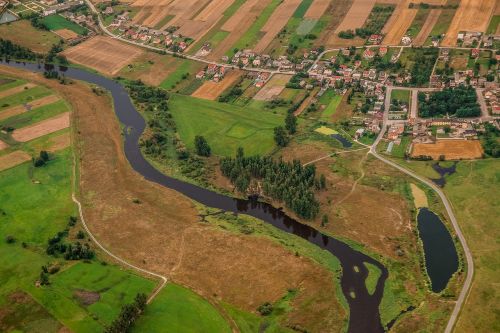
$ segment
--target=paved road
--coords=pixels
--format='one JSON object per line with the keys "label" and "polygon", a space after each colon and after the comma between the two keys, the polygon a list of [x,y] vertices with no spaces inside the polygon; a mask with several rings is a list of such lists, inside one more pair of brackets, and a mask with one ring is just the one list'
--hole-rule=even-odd
{"label": "paved road", "polygon": [[[455,232],[459,239],[464,251],[466,263],[467,274],[462,289],[456,302],[452,313],[445,329],[445,333],[450,333],[452,332],[462,307],[466,299],[472,283],[474,272],[473,258],[464,236],[457,221],[450,203],[442,190],[432,182],[427,179],[380,155],[376,150],[376,148],[383,137],[387,127],[387,118],[384,114],[384,123],[382,129],[370,150],[371,154],[383,162],[418,180],[429,187],[437,193],[444,205]],[[388,89],[388,94],[390,94],[390,89]]]}

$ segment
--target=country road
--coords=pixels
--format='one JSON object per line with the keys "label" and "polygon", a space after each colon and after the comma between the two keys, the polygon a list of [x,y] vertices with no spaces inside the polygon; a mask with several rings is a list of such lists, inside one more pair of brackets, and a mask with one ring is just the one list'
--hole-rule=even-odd
{"label": "country road", "polygon": [[[374,143],[370,149],[370,153],[376,158],[421,182],[429,187],[438,194],[444,205],[455,232],[458,237],[463,248],[466,260],[466,264],[467,274],[461,291],[457,300],[444,332],[448,333],[452,332],[464,302],[466,299],[472,283],[474,272],[474,267],[472,255],[468,246],[465,238],[456,219],[451,205],[444,193],[439,187],[429,180],[380,155],[376,150],[376,148],[383,137],[387,129],[388,109],[386,106],[382,128]],[[386,93],[389,97],[392,89],[388,89]]]}

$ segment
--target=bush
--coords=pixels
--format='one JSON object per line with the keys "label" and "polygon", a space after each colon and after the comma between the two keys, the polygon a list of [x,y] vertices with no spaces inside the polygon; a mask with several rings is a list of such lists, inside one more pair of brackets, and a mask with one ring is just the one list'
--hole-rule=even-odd
{"label": "bush", "polygon": [[12,244],[16,242],[16,240],[14,236],[10,235],[8,235],[5,239],[7,244]]}
{"label": "bush", "polygon": [[263,316],[267,316],[271,314],[273,310],[273,306],[270,302],[266,302],[264,303],[257,308],[258,312]]}

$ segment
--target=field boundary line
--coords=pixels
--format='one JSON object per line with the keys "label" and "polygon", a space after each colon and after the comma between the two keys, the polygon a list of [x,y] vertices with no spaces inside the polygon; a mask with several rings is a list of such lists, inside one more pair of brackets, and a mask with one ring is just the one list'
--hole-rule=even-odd
{"label": "field boundary line", "polygon": [[72,196],[72,200],[78,207],[79,216],[82,224],[85,230],[95,244],[106,254],[123,265],[128,267],[141,273],[152,276],[161,280],[160,284],[147,299],[147,304],[150,304],[159,293],[166,285],[168,281],[167,277],[145,269],[141,268],[130,263],[124,259],[114,254],[105,247],[102,243],[98,241],[96,237],[90,230],[85,220],[83,213],[81,202],[77,199],[76,192],[79,177],[77,177],[77,171],[76,173],[77,163],[77,159],[76,154],[73,150],[73,177]]}

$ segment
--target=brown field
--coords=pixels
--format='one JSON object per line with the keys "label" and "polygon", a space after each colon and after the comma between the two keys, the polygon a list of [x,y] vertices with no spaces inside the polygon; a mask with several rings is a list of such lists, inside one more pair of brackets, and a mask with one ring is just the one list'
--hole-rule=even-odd
{"label": "brown field", "polygon": [[179,30],[179,33],[189,36],[195,39],[199,39],[203,37],[223,16],[224,11],[233,3],[233,0],[216,0],[210,2],[197,16],[193,19],[186,20]]}
{"label": "brown field", "polygon": [[157,86],[169,75],[174,72],[182,61],[180,58],[161,55],[154,52],[145,52],[128,65],[122,68],[117,74],[128,79],[137,80],[139,79],[145,83],[150,85]]}
{"label": "brown field", "polygon": [[399,45],[403,36],[411,25],[419,9],[413,8],[411,9],[407,7],[412,0],[403,0],[398,4],[391,17],[386,24],[383,29],[383,33],[386,34],[383,41],[383,45]]}
{"label": "brown field", "polygon": [[31,102],[26,106],[24,105],[20,105],[16,106],[0,111],[0,121],[8,118],[28,111],[28,107],[30,110],[37,108],[50,104],[57,102],[59,99],[59,97],[55,95],[51,95],[35,100]]}
{"label": "brown field", "polygon": [[[176,192],[147,181],[133,170],[124,156],[121,131],[108,96],[96,96],[87,85],[76,82],[72,85],[61,85],[57,82],[44,79],[39,75],[9,68],[0,69],[10,75],[20,75],[58,90],[62,97],[69,101],[74,111],[77,154],[80,159],[80,190],[84,216],[90,229],[104,246],[117,255],[138,266],[169,276],[170,280],[191,288],[217,306],[223,301],[244,310],[254,312],[259,305],[266,301],[275,302],[286,294],[290,288],[297,288],[299,293],[292,303],[293,308],[282,322],[284,326],[298,325],[313,332],[339,332],[347,318],[346,313],[338,301],[332,273],[302,255],[296,256],[294,251],[287,250],[271,238],[236,234],[207,223],[200,223],[199,212],[191,200]],[[140,204],[133,204],[134,199],[140,200]]]}
{"label": "brown field", "polygon": [[49,140],[48,147],[44,147],[50,152],[56,152],[64,149],[70,146],[71,144],[71,134],[68,132],[57,136],[53,137]]}
{"label": "brown field", "polygon": [[78,64],[92,68],[109,75],[114,75],[123,67],[128,64],[141,55],[143,51],[138,48],[121,42],[111,38],[100,36],[96,36],[76,46],[66,50],[63,53],[69,60]]}
{"label": "brown field", "polygon": [[23,151],[14,151],[14,152],[1,156],[0,157],[0,171],[2,171],[13,167],[23,163],[31,160],[32,158],[29,154]]}
{"label": "brown field", "polygon": [[270,2],[272,0],[247,0],[240,8],[232,17],[227,20],[221,28],[221,30],[231,32],[224,40],[219,43],[209,56],[210,59],[219,60],[244,34],[250,27],[256,19]]}
{"label": "brown field", "polygon": [[52,32],[43,30],[38,30],[32,26],[29,20],[20,20],[6,24],[0,24],[0,34],[1,38],[9,40],[24,47],[28,48],[35,52],[42,53],[47,53],[53,45],[58,43],[61,38]]}
{"label": "brown field", "polygon": [[282,30],[301,2],[300,0],[284,0],[275,10],[261,30],[261,32],[266,33],[259,40],[257,44],[254,48],[254,52],[260,53],[264,51],[269,45],[279,32]]}
{"label": "brown field", "polygon": [[14,131],[12,136],[16,141],[21,142],[26,142],[45,135],[61,130],[70,126],[70,113],[66,112],[57,116],[23,128]]}
{"label": "brown field", "polygon": [[66,40],[74,39],[78,37],[78,34],[68,29],[62,29],[53,31],[53,32],[62,38]]}
{"label": "brown field", "polygon": [[26,83],[26,84],[15,87],[7,90],[1,91],[0,92],[0,99],[3,98],[19,93],[27,89],[35,87],[37,85],[30,83]]}
{"label": "brown field", "polygon": [[341,31],[350,30],[354,30],[357,28],[361,28],[365,22],[375,4],[376,0],[355,0],[344,18],[342,22],[335,31],[336,35]]}
{"label": "brown field", "polygon": [[496,4],[496,0],[462,0],[460,4],[441,44],[441,46],[457,46],[457,36],[460,31],[466,31],[485,32],[487,28],[492,14],[495,9]]}
{"label": "brown field", "polygon": [[226,74],[223,80],[219,82],[208,81],[204,82],[202,86],[197,89],[191,96],[199,98],[211,100],[215,100],[219,96],[227,89],[231,86],[243,75],[243,71],[233,70]]}
{"label": "brown field", "polygon": [[446,160],[473,159],[481,158],[483,154],[483,150],[480,141],[476,140],[439,140],[434,144],[414,144],[411,153],[412,156],[431,156],[434,160],[438,160],[442,154],[444,155]]}
{"label": "brown field", "polygon": [[311,5],[307,11],[304,16],[304,18],[311,19],[319,19],[325,12],[330,4],[331,0],[315,0]]}
{"label": "brown field", "polygon": [[0,151],[9,147],[9,145],[4,142],[0,140]]}
{"label": "brown field", "polygon": [[427,207],[428,207],[428,201],[425,192],[416,185],[412,183],[411,182],[410,186],[414,202],[416,208]]}
{"label": "brown field", "polygon": [[275,74],[265,85],[263,88],[260,89],[254,97],[255,100],[265,101],[269,101],[280,94],[282,92],[290,78],[289,76],[281,74]]}
{"label": "brown field", "polygon": [[422,46],[425,42],[432,30],[434,26],[437,22],[442,11],[441,9],[431,9],[427,18],[422,28],[419,33],[416,37],[413,42],[414,45],[418,46]]}

